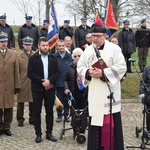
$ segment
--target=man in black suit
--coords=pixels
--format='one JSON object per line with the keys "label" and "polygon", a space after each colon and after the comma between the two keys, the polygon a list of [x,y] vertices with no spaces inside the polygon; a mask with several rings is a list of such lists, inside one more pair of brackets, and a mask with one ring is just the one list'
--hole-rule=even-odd
{"label": "man in black suit", "polygon": [[37,135],[35,139],[35,142],[39,143],[42,141],[41,134],[42,136],[41,127],[41,116],[42,102],[44,98],[44,103],[46,114],[46,139],[56,142],[58,140],[52,136],[53,122],[53,109],[55,97],[55,84],[60,74],[58,64],[56,57],[50,54],[49,53],[49,46],[48,41],[45,37],[41,37],[38,42],[39,50],[33,55],[29,58],[28,69],[27,75],[31,80],[31,87],[33,99],[34,109],[34,120],[35,134]]}

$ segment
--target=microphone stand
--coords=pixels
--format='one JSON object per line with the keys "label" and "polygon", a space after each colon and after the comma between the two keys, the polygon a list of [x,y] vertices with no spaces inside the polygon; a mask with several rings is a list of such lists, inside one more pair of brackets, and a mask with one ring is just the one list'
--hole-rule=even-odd
{"label": "microphone stand", "polygon": [[[145,98],[145,96],[143,99],[144,107],[143,113],[142,111],[143,115],[143,128],[142,126],[143,130],[142,135],[143,133],[142,137],[142,141],[141,145],[137,147],[135,146],[126,146],[126,148],[137,148],[144,149],[148,149],[150,148],[146,148],[144,140],[145,130],[144,132],[145,126],[145,114],[146,110],[145,109],[146,109]],[[149,92],[149,90],[143,79],[140,75],[137,69],[136,68],[135,63],[134,65],[134,61],[131,61],[134,68],[135,68],[136,72],[137,73],[139,77],[141,82],[142,82],[143,86],[143,89],[147,92],[145,93]]]}
{"label": "microphone stand", "polygon": [[112,121],[112,99],[114,103],[115,101],[113,94],[115,93],[112,92],[109,84],[106,76],[104,72],[104,70],[100,62],[100,56],[101,58],[99,50],[97,48],[93,48],[95,49],[96,56],[99,62],[101,70],[102,70],[103,78],[104,76],[105,81],[110,93],[111,94],[106,97],[109,99],[110,99],[110,133],[109,146],[109,150],[111,150],[112,138],[111,140],[112,134],[112,127],[111,129]]}

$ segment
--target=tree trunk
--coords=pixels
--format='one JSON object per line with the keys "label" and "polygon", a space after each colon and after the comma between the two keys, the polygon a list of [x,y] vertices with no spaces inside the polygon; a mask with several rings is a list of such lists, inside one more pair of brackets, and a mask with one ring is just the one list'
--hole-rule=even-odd
{"label": "tree trunk", "polygon": [[49,20],[49,14],[50,4],[50,0],[45,0],[46,8],[46,12],[45,10],[46,15],[45,13],[46,19],[47,20]]}

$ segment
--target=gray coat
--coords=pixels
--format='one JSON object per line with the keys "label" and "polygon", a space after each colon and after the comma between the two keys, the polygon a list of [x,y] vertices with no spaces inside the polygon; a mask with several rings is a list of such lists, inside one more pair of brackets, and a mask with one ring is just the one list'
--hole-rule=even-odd
{"label": "gray coat", "polygon": [[132,29],[130,27],[129,30],[127,30],[124,28],[119,32],[118,37],[118,45],[121,47],[122,51],[123,54],[127,54],[129,53],[131,54],[135,52],[136,50],[136,46],[134,33]]}

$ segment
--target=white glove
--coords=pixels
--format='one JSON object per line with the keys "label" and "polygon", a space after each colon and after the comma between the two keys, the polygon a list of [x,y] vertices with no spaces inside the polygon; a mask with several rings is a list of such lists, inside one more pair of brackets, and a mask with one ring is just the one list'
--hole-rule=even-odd
{"label": "white glove", "polygon": [[140,94],[139,97],[141,100],[145,97],[145,94]]}

